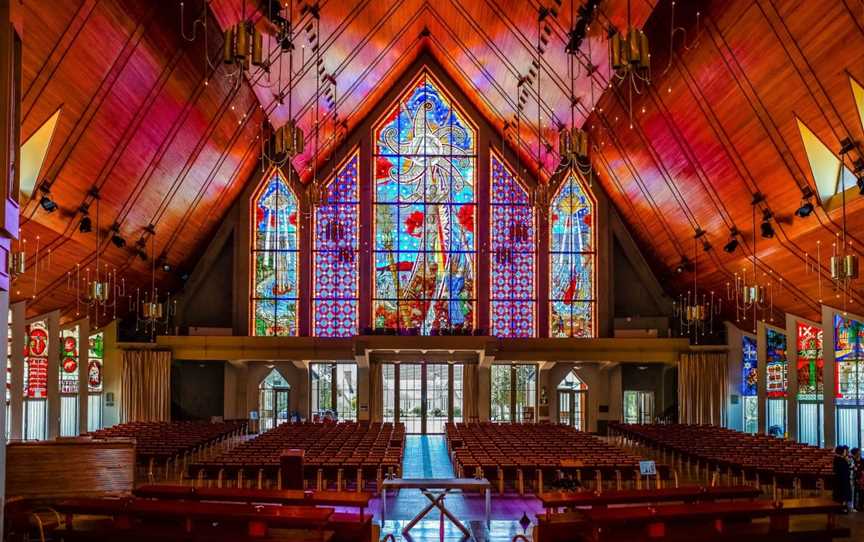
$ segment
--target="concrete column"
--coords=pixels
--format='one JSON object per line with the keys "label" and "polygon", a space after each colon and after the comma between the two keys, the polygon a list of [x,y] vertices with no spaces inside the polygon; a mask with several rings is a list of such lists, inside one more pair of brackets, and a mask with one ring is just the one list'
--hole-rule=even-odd
{"label": "concrete column", "polygon": [[835,336],[836,330],[834,324],[835,310],[822,304],[823,350],[823,358],[824,362],[823,371],[824,394],[823,409],[824,437],[824,446],[829,448],[836,446],[836,426],[835,415],[837,382],[836,381]]}
{"label": "concrete column", "polygon": [[22,301],[11,305],[12,319],[11,363],[12,365],[11,377],[10,422],[10,440],[18,440],[22,439],[23,421],[24,364],[24,357],[23,353],[26,339],[25,330],[25,318],[26,302]]}
{"label": "concrete column", "polygon": [[787,411],[787,431],[789,438],[798,441],[798,413],[799,413],[797,396],[799,387],[797,366],[798,362],[797,333],[797,328],[798,318],[787,313],[785,325],[787,341],[787,348],[786,348],[788,368]]}
{"label": "concrete column", "polygon": [[765,327],[764,322],[757,322],[757,392],[758,410],[759,426],[762,432],[766,433],[768,428],[766,403],[767,395],[767,382],[766,359],[767,345]]}
{"label": "concrete column", "polygon": [[79,434],[83,435],[87,433],[88,429],[89,389],[88,390],[89,374],[89,340],[90,332],[89,319],[85,318],[78,322],[79,330],[78,353],[78,365],[79,369],[78,376],[78,386],[79,390],[78,397],[78,410],[79,420],[78,422]]}
{"label": "concrete column", "polygon": [[59,311],[55,310],[40,318],[46,320],[49,340],[48,347],[47,404],[48,417],[47,428],[47,439],[53,439],[58,437],[60,433],[60,395],[59,391],[60,345],[59,334],[60,330],[59,321]]}

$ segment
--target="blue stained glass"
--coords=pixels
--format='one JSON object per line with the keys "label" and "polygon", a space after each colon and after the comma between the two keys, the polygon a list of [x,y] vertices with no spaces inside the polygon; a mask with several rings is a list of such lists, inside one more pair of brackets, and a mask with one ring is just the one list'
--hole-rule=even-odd
{"label": "blue stained glass", "polygon": [[409,88],[375,130],[375,210],[373,322],[376,327],[411,329],[426,334],[449,328],[473,329],[475,309],[474,277],[475,273],[475,176],[476,164],[475,133],[429,75],[424,72]]}
{"label": "blue stained glass", "polygon": [[594,201],[578,176],[572,171],[563,182],[552,202],[550,221],[550,337],[566,337],[589,338],[594,336],[595,287],[594,280],[595,241],[593,223]]}
{"label": "blue stained glass", "polygon": [[324,337],[346,337],[356,335],[358,326],[359,270],[358,244],[359,234],[359,217],[358,154],[356,150],[327,185],[325,203],[316,209],[315,217],[314,276],[315,282],[313,304],[314,335]]}
{"label": "blue stained glass", "polygon": [[743,356],[742,357],[742,373],[741,396],[756,396],[758,379],[757,372],[757,346],[754,338],[747,336],[743,336],[742,343]]}
{"label": "blue stained glass", "polygon": [[298,207],[297,198],[285,180],[277,171],[266,179],[254,198],[253,263],[252,298],[251,308],[252,334],[260,336],[273,335],[286,336],[297,335],[298,261]]}
{"label": "blue stained glass", "polygon": [[766,392],[768,397],[786,397],[788,388],[788,364],[786,354],[786,335],[770,328],[766,328]]}
{"label": "blue stained glass", "polygon": [[530,337],[535,335],[535,248],[536,238],[534,210],[530,203],[527,190],[522,186],[502,160],[493,154],[491,160],[491,216],[490,295],[491,299],[490,322],[492,335],[502,337]]}

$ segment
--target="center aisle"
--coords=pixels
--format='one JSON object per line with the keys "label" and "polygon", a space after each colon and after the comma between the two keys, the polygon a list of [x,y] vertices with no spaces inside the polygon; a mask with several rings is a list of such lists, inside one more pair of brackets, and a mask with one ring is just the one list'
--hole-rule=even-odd
{"label": "center aisle", "polygon": [[454,477],[453,467],[447,449],[446,441],[444,435],[407,435],[403,459],[403,478],[450,478]]}

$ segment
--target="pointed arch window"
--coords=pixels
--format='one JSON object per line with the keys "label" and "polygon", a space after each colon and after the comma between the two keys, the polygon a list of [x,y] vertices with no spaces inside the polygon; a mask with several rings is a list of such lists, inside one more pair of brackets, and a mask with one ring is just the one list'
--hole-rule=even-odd
{"label": "pointed arch window", "polygon": [[373,326],[400,329],[432,335],[443,329],[473,329],[476,311],[475,284],[476,130],[429,73],[424,71],[412,83],[374,129],[374,204],[375,234],[374,245]]}
{"label": "pointed arch window", "polygon": [[252,199],[252,266],[253,272],[251,290],[251,334],[258,336],[293,336],[298,334],[298,269],[299,229],[298,200],[290,185],[278,170],[273,170],[265,179]]}
{"label": "pointed arch window", "polygon": [[562,183],[553,199],[550,211],[550,308],[549,331],[551,337],[592,338],[596,334],[595,301],[595,290],[596,234],[593,221],[596,204],[594,197],[577,174],[571,171]]}
{"label": "pointed arch window", "polygon": [[359,295],[359,256],[358,251],[359,227],[358,153],[355,149],[326,187],[325,202],[315,210],[314,271],[314,293],[313,303],[314,335],[322,337],[349,337],[357,334]]}
{"label": "pointed arch window", "polygon": [[490,209],[491,221],[490,244],[491,248],[490,261],[490,326],[492,335],[500,337],[535,337],[536,301],[535,274],[536,258],[535,248],[536,234],[534,209],[530,202],[528,192],[500,157],[494,151],[491,155]]}

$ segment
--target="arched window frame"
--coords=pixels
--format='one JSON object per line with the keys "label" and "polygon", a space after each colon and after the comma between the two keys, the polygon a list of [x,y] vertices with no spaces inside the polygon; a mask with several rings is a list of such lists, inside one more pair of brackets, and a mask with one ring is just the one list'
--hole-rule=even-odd
{"label": "arched window frame", "polygon": [[[581,174],[571,168],[562,178],[553,195],[549,209],[548,242],[548,251],[547,258],[549,269],[547,278],[548,304],[547,313],[549,317],[548,328],[550,337],[557,338],[593,338],[597,336],[597,266],[598,242],[596,216],[598,203],[593,191],[587,184]],[[578,335],[572,321],[569,326],[559,327],[554,316],[555,303],[565,301],[555,296],[554,276],[556,269],[555,262],[556,256],[575,256],[589,259],[591,267],[589,275],[590,281],[590,298],[580,297],[572,300],[573,303],[587,303],[591,321],[587,332]],[[591,218],[590,231],[590,250],[586,251],[555,249],[555,215],[556,203],[565,189],[574,185],[584,194],[588,203]],[[571,223],[568,231],[572,236],[574,227]],[[571,273],[570,279],[574,278]]]}
{"label": "arched window frame", "polygon": [[[296,336],[300,334],[301,298],[300,291],[300,267],[303,256],[300,252],[301,234],[303,215],[301,211],[301,202],[300,191],[291,183],[292,176],[286,175],[279,167],[271,167],[262,178],[250,199],[250,232],[249,283],[250,292],[249,305],[249,334],[255,336]],[[277,175],[293,197],[297,215],[295,221],[294,248],[280,249],[258,248],[257,241],[259,232],[257,226],[257,212],[258,202],[276,175]],[[281,297],[256,295],[256,283],[257,275],[256,256],[263,252],[269,252],[294,254],[293,295]],[[257,305],[259,301],[274,300],[273,321],[275,325],[277,320],[276,311],[277,307],[276,300],[294,301],[293,329],[283,333],[258,333],[256,323]]]}

